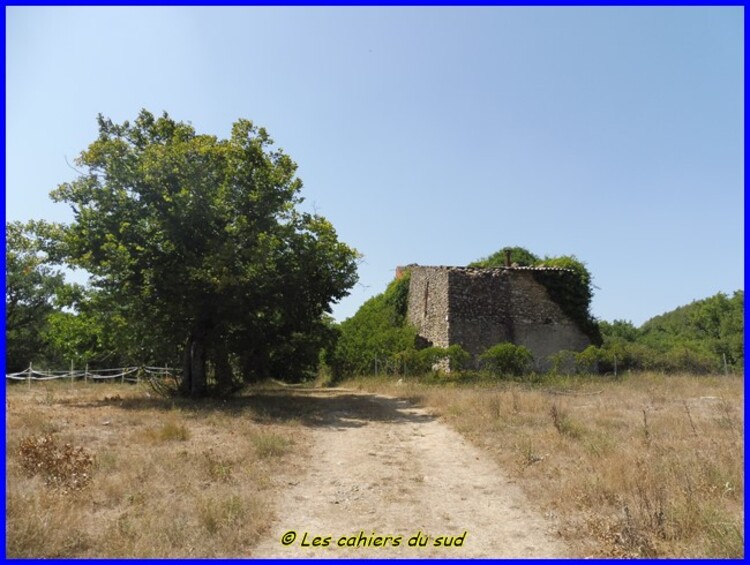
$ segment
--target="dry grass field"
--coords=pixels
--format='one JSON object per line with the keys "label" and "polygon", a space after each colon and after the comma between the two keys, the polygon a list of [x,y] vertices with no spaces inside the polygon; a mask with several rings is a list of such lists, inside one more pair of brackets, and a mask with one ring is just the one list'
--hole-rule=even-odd
{"label": "dry grass field", "polygon": [[705,377],[638,374],[615,380],[598,377],[560,378],[531,386],[523,383],[472,384],[449,382],[436,386],[427,382],[363,378],[343,385],[408,398],[419,405],[428,406],[466,437],[493,454],[502,467],[511,472],[532,503],[560,523],[560,533],[577,555],[587,557],[740,557],[744,554],[743,489],[744,470],[743,451],[743,381],[741,377]]}
{"label": "dry grass field", "polygon": [[244,397],[200,404],[157,398],[143,386],[111,383],[87,384],[56,381],[6,387],[7,516],[7,557],[230,557],[247,555],[273,516],[274,478],[283,467],[286,473],[295,473],[295,462],[305,455],[304,430],[294,416],[272,398]]}
{"label": "dry grass field", "polygon": [[[258,388],[232,399],[196,402],[159,398],[142,385],[56,382],[7,385],[6,390],[7,557],[245,557],[263,537],[267,537],[281,491],[305,473],[313,429],[341,412],[340,401],[329,403],[269,388]],[[741,557],[744,551],[743,526],[743,380],[739,377],[699,377],[641,374],[617,380],[598,378],[564,378],[541,383],[473,382],[370,378],[346,382],[343,386],[405,398],[428,409],[493,457],[524,492],[530,505],[558,524],[559,535],[578,557]]]}

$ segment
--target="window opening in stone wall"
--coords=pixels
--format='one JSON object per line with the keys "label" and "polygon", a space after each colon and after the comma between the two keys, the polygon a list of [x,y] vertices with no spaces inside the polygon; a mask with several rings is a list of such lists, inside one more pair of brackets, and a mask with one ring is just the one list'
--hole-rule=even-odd
{"label": "window opening in stone wall", "polygon": [[428,300],[429,294],[429,279],[426,283],[424,294],[424,302],[423,313],[423,317],[426,317],[427,315]]}

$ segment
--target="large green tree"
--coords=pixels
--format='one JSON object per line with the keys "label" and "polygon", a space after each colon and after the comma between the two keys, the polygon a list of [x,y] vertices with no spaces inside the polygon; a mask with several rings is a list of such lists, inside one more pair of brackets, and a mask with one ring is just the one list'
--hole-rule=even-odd
{"label": "large green tree", "polygon": [[230,386],[237,377],[249,380],[275,372],[295,370],[316,359],[310,343],[327,339],[323,317],[332,302],[345,296],[356,281],[356,251],[339,241],[332,225],[324,218],[299,211],[301,180],[296,177],[296,164],[283,151],[274,148],[267,131],[242,118],[234,124],[228,140],[197,133],[191,125],[173,120],[165,113],[158,118],[143,109],[134,123],[117,124],[99,115],[99,137],[75,160],[82,174],[72,182],[60,185],[52,194],[53,199],[71,204],[76,220],[66,231],[65,247],[69,262],[90,271],[94,287],[112,297],[127,311],[128,322],[140,335],[153,337],[164,351],[182,349],[182,392],[196,397],[207,392],[207,369],[210,365],[220,388]]}

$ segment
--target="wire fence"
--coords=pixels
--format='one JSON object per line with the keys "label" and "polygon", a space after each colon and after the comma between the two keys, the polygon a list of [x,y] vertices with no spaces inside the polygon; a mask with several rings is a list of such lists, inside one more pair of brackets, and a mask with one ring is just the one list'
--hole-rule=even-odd
{"label": "wire fence", "polygon": [[20,372],[6,374],[6,381],[27,381],[30,385],[31,381],[46,381],[64,379],[91,381],[99,381],[119,379],[121,383],[128,382],[139,382],[156,378],[175,377],[174,369],[167,367],[136,366],[106,369],[89,369],[87,365],[83,370],[40,370],[34,369],[31,364],[28,369]]}

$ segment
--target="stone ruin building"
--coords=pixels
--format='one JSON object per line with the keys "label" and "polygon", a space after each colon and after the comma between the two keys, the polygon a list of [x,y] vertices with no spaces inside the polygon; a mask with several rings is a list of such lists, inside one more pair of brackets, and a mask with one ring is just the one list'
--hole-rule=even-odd
{"label": "stone ruin building", "polygon": [[549,356],[562,350],[582,351],[592,342],[549,296],[546,287],[534,279],[534,271],[569,271],[565,269],[544,267],[521,267],[509,264],[509,259],[504,267],[484,268],[410,265],[396,268],[396,276],[400,277],[406,270],[410,271],[407,320],[414,326],[426,346],[447,347],[456,343],[473,355],[474,359],[488,348],[504,341],[525,346],[533,353],[536,370],[546,370],[550,365]]}

